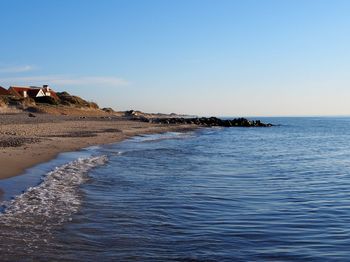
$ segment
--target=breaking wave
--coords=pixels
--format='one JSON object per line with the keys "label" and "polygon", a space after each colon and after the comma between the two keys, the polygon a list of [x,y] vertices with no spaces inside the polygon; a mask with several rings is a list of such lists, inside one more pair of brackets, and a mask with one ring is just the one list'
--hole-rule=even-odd
{"label": "breaking wave", "polygon": [[[107,156],[100,156],[76,160],[57,168],[43,177],[42,182],[37,186],[31,187],[22,194],[7,202],[2,203],[6,210],[0,216],[0,241],[0,253],[6,251],[18,252],[16,246],[20,243],[25,242],[29,252],[39,246],[50,241],[51,234],[51,230],[67,221],[71,220],[71,216],[79,210],[82,202],[82,197],[79,191],[79,186],[88,180],[87,172],[93,168],[104,164],[107,160]],[[27,253],[22,248],[22,252]],[[16,234],[13,232],[21,232]]]}

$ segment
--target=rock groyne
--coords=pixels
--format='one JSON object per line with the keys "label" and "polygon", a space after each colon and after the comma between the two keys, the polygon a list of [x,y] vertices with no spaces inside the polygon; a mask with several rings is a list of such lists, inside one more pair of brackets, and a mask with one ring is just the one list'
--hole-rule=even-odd
{"label": "rock groyne", "polygon": [[190,124],[194,125],[212,127],[216,126],[225,127],[270,127],[274,125],[268,123],[264,123],[259,120],[249,120],[245,118],[222,119],[215,117],[203,117],[197,118],[199,117],[191,118],[176,117],[164,118],[148,118],[141,116],[134,116],[130,119],[132,120],[146,122],[161,124]]}

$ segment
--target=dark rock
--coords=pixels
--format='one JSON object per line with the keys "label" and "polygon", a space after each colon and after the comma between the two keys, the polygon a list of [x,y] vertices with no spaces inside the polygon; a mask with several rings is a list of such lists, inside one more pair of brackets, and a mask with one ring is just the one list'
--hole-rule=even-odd
{"label": "dark rock", "polygon": [[[195,125],[211,127],[215,126],[228,127],[271,127],[273,124],[267,124],[263,123],[259,120],[253,121],[243,118],[239,118],[227,120],[222,119],[214,117],[206,118],[208,117],[194,118],[181,118],[183,117],[175,118],[151,118],[149,119],[145,117],[141,116],[134,116],[130,119],[137,121],[148,122],[162,124],[191,124]],[[132,114],[132,112],[129,113]]]}
{"label": "dark rock", "polygon": [[28,116],[31,117],[35,117],[37,116],[32,113],[29,113]]}
{"label": "dark rock", "polygon": [[115,111],[111,108],[102,108],[102,110],[108,113],[112,113]]}
{"label": "dark rock", "polygon": [[128,110],[130,111],[125,111],[125,116],[136,116],[137,114],[137,112],[133,110]]}

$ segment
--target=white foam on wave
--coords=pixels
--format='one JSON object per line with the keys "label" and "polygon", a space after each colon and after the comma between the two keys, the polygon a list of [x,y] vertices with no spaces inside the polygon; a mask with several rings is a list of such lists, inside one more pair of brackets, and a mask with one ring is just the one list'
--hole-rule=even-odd
{"label": "white foam on wave", "polygon": [[61,225],[65,222],[71,220],[72,214],[78,211],[82,203],[82,196],[79,191],[79,186],[88,179],[87,173],[93,168],[104,164],[107,160],[107,156],[100,156],[96,157],[82,158],[59,167],[54,170],[43,177],[42,182],[37,186],[31,187],[26,191],[12,200],[2,204],[5,206],[5,211],[0,216],[0,249],[1,259],[4,257],[10,257],[12,262],[14,257],[20,257],[21,262],[25,256],[35,256],[37,250],[44,250],[55,245],[54,236],[54,228]]}
{"label": "white foam on wave", "polygon": [[180,139],[189,138],[194,136],[194,133],[192,132],[166,132],[168,133],[159,134],[155,134],[139,136],[134,137],[133,140],[137,142],[154,142],[163,140],[174,139]]}
{"label": "white foam on wave", "polygon": [[79,185],[83,183],[88,179],[87,175],[88,171],[97,166],[102,165],[107,161],[107,156],[100,156],[76,160],[57,168],[43,177],[43,181],[37,186],[31,187],[26,191],[12,200],[4,203],[5,209],[4,213],[0,214],[0,225],[9,225],[13,224],[20,225],[24,227],[39,227],[45,225],[50,227],[64,222],[70,219],[71,215],[79,210],[82,200],[79,192]]}

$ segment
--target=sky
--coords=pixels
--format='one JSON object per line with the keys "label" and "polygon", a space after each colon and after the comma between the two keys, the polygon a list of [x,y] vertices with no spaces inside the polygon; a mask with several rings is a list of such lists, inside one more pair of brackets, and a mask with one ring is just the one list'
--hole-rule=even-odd
{"label": "sky", "polygon": [[117,110],[140,110],[148,112],[180,113],[208,116],[288,116],[321,115],[350,115],[350,1],[344,0],[146,0],[30,0],[0,0],[0,85],[6,87],[13,85],[39,85],[48,84],[57,91],[67,91],[97,103],[103,107],[112,107]]}

